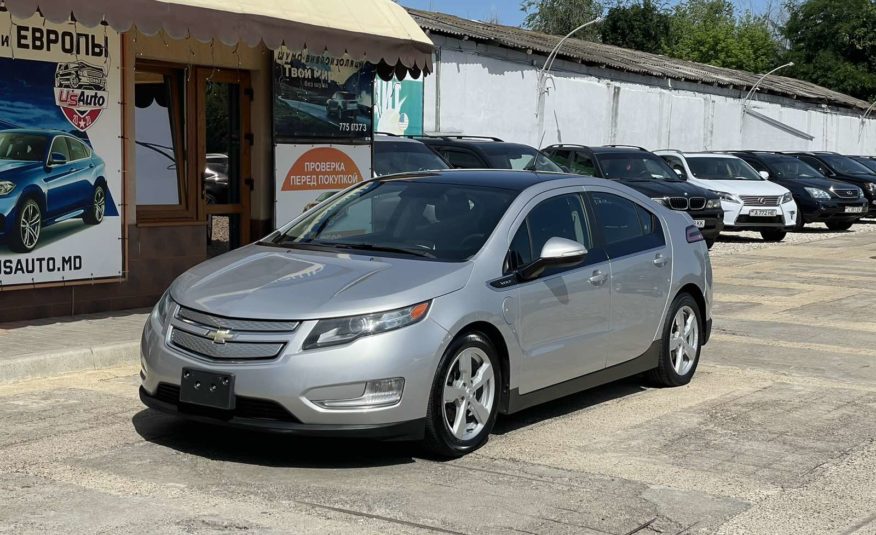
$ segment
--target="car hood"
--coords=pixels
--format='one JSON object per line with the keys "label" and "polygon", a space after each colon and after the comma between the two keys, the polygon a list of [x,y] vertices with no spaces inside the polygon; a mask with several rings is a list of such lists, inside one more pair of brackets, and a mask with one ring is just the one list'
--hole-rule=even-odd
{"label": "car hood", "polygon": [[832,179],[812,177],[812,178],[777,179],[776,182],[789,189],[793,189],[794,187],[801,188],[809,187],[827,190],[834,188],[843,189],[848,189],[856,186],[850,183]]}
{"label": "car hood", "polygon": [[698,179],[697,184],[713,191],[719,191],[736,195],[769,196],[783,195],[789,191],[786,188],[780,185],[764,180],[706,180]]}
{"label": "car hood", "polygon": [[668,181],[653,179],[643,179],[639,180],[627,179],[617,179],[617,181],[650,197],[680,196],[695,197],[717,198],[717,195],[705,189],[685,181]]}
{"label": "car hood", "polygon": [[42,167],[42,163],[40,162],[14,160],[0,160],[0,177],[5,178],[13,178],[21,172]]}
{"label": "car hood", "polygon": [[180,276],[171,287],[172,298],[184,306],[227,317],[303,320],[343,316],[382,311],[411,305],[461,289],[468,282],[472,269],[472,262],[453,263],[403,258],[376,257],[367,255],[311,251],[250,245],[200,264]]}
{"label": "car hood", "polygon": [[866,174],[863,173],[859,174],[837,174],[832,178],[842,181],[865,183],[869,182],[876,183],[876,175],[870,174]]}

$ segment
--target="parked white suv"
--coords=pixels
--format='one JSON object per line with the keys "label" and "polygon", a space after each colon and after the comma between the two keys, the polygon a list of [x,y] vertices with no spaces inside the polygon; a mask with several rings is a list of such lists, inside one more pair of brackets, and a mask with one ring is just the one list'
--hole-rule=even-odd
{"label": "parked white suv", "polygon": [[697,152],[686,153],[675,150],[659,150],[654,152],[662,157],[680,176],[693,184],[717,193],[721,198],[724,215],[724,231],[758,230],[765,241],[781,241],[785,237],[787,230],[794,228],[798,208],[789,190],[765,179],[743,160],[730,154]]}

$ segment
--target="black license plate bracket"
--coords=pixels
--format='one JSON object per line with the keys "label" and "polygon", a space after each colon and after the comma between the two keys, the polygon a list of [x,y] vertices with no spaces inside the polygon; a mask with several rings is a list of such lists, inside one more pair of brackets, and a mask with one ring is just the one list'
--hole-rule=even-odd
{"label": "black license plate bracket", "polygon": [[223,374],[194,369],[184,368],[181,375],[180,402],[190,404],[225,410],[231,410],[235,409],[234,378],[233,374]]}

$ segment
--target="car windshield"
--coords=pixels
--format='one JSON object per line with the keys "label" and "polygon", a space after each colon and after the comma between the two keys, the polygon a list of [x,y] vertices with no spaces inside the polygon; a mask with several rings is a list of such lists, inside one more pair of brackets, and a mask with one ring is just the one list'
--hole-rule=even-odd
{"label": "car windshield", "polygon": [[481,144],[480,147],[487,157],[492,168],[499,169],[509,169],[559,173],[563,174],[564,170],[535,148],[524,145],[494,142]]}
{"label": "car windshield", "polygon": [[845,156],[839,155],[825,155],[823,154],[818,156],[825,161],[836,173],[845,174],[873,174],[871,170],[862,164]]}
{"label": "car windshield", "polygon": [[688,164],[694,176],[699,179],[710,180],[748,180],[759,181],[763,180],[752,167],[739,158],[731,157],[699,157],[691,156],[687,158]]}
{"label": "car windshield", "polygon": [[376,176],[381,176],[398,173],[434,170],[449,169],[448,164],[434,152],[422,143],[411,141],[376,141],[374,145],[374,171]]}
{"label": "car windshield", "polygon": [[347,100],[355,100],[356,98],[355,94],[347,92],[342,92],[337,94],[340,96],[338,97]]}
{"label": "car windshield", "polygon": [[0,132],[0,160],[33,161],[43,161],[45,158],[45,154],[47,139],[42,136],[8,132]]}
{"label": "car windshield", "polygon": [[824,178],[824,175],[806,163],[796,158],[789,156],[767,155],[760,157],[769,166],[770,174],[775,178],[788,179]]}
{"label": "car windshield", "polygon": [[518,192],[499,188],[439,183],[417,180],[371,180],[351,189],[285,228],[263,245],[323,250],[362,251],[376,255],[384,254],[399,255],[454,262],[466,261],[479,251]]}
{"label": "car windshield", "polygon": [[876,160],[873,160],[865,158],[855,158],[855,161],[868,168],[872,172],[876,172]]}
{"label": "car windshield", "polygon": [[641,154],[620,153],[616,154],[603,154],[598,156],[605,177],[611,179],[629,179],[679,181],[679,177],[665,162],[662,158],[645,153]]}

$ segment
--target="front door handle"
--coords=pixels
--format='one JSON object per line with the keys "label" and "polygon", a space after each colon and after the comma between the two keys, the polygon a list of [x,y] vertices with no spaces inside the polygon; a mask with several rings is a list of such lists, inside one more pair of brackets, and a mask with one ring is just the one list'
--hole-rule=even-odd
{"label": "front door handle", "polygon": [[595,270],[592,275],[588,280],[592,285],[596,286],[600,286],[606,282],[608,275],[600,270]]}
{"label": "front door handle", "polygon": [[658,267],[662,267],[666,265],[669,261],[669,258],[665,257],[664,258],[664,254],[658,253],[655,257],[653,261],[654,265]]}

